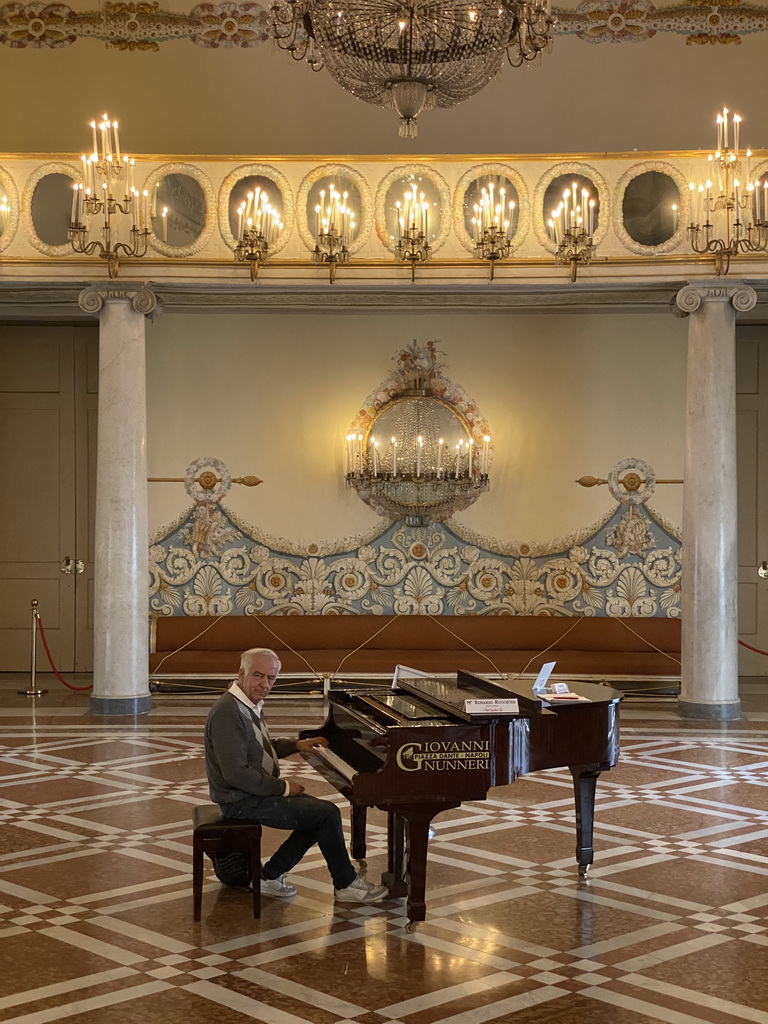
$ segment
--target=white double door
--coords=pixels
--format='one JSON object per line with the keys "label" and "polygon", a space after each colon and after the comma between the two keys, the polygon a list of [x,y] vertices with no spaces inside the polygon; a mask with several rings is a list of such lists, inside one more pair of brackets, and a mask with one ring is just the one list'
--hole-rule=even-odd
{"label": "white double door", "polygon": [[[738,497],[739,517],[738,543],[739,565],[739,637],[744,643],[768,652],[768,576],[761,576],[761,565],[768,562],[768,326],[737,326],[737,350]],[[768,657],[739,646],[739,676],[768,676]]]}
{"label": "white double door", "polygon": [[[0,326],[0,648],[0,671],[29,670],[32,638],[32,600],[36,600],[53,661],[61,671],[89,671],[92,667],[93,631],[93,557],[98,371],[98,326]],[[47,657],[38,638],[38,671],[48,671]]]}

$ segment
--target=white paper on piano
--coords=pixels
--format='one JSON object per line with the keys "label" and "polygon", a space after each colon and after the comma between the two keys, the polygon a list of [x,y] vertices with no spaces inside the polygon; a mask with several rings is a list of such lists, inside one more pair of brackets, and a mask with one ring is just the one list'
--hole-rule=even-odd
{"label": "white paper on piano", "polygon": [[400,677],[407,678],[432,678],[434,673],[425,672],[420,670],[413,669],[403,665],[397,664],[395,668],[391,685],[393,690],[397,688],[398,680]]}
{"label": "white paper on piano", "polygon": [[554,661],[543,665],[536,679],[533,684],[532,691],[535,696],[541,695],[544,691],[550,676],[556,664]]}
{"label": "white paper on piano", "polygon": [[464,711],[470,714],[519,714],[519,702],[517,698],[481,699],[473,699],[464,700]]}

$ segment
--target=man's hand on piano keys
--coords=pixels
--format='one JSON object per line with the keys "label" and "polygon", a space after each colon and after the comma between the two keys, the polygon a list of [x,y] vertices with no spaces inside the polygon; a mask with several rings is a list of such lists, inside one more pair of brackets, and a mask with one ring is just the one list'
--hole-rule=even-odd
{"label": "man's hand on piano keys", "polygon": [[317,736],[298,740],[296,742],[296,747],[299,752],[311,752],[314,748],[321,747],[329,747],[329,742],[325,736]]}

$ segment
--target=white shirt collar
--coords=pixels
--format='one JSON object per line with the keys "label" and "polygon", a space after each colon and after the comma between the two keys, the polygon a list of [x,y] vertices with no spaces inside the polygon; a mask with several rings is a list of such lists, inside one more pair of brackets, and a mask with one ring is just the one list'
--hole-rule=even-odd
{"label": "white shirt collar", "polygon": [[236,679],[229,685],[229,691],[236,699],[247,707],[255,711],[260,714],[264,703],[263,699],[255,704],[251,700],[240,687]]}

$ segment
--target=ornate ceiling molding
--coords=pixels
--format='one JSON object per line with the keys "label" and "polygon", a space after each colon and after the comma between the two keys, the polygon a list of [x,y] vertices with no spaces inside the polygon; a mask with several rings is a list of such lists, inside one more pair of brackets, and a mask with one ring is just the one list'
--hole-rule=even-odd
{"label": "ornate ceiling molding", "polygon": [[[110,47],[126,51],[158,51],[161,45],[183,40],[207,49],[252,48],[270,41],[268,6],[253,2],[201,3],[184,13],[154,2],[125,2],[109,0],[99,8],[85,5],[81,8],[61,3],[7,3],[0,6],[0,45],[16,48],[64,48],[82,39],[100,39]],[[574,9],[554,8],[557,35],[574,36],[590,44],[641,43],[661,33],[683,36],[686,45],[739,44],[743,36],[768,31],[768,6],[730,1],[717,5],[699,0],[656,7],[648,0],[587,0]]]}

